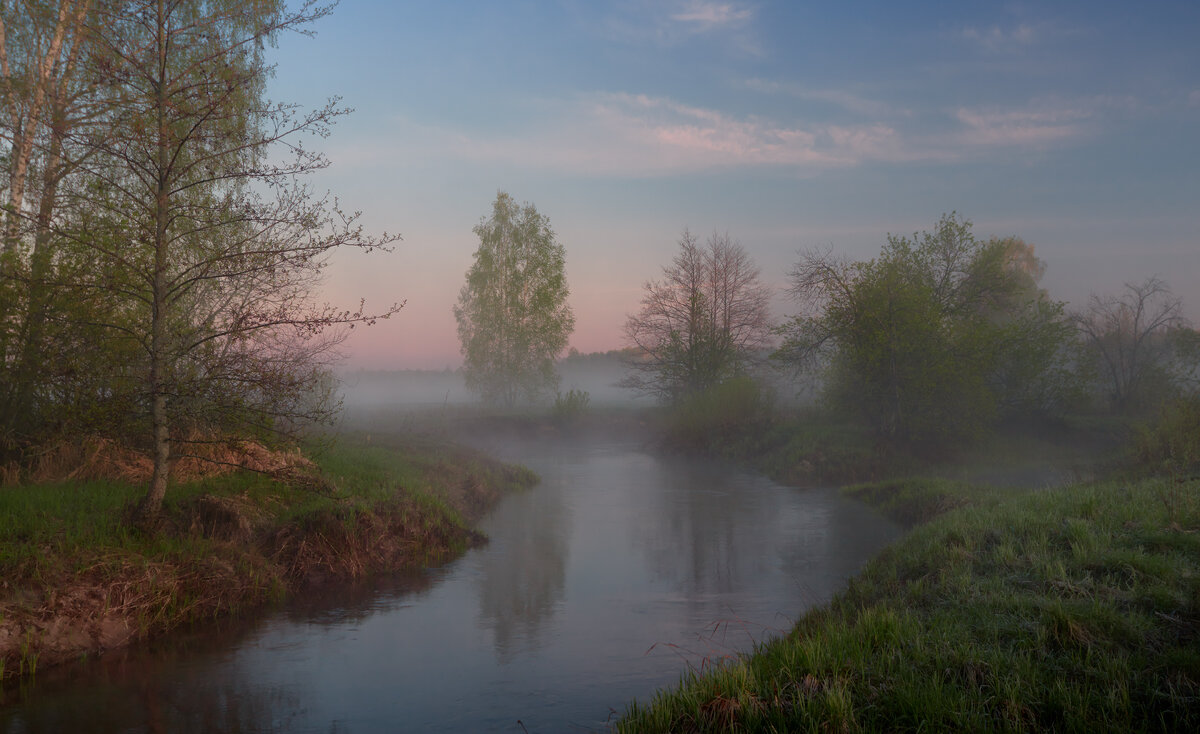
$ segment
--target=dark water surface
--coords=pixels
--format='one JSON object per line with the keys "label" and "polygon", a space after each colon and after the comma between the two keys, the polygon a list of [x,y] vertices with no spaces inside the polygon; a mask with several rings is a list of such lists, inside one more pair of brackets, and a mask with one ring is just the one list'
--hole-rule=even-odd
{"label": "dark water surface", "polygon": [[63,670],[44,671],[26,691],[10,692],[0,713],[0,732],[287,732],[498,731],[561,732],[601,730],[634,697],[647,700],[657,687],[674,684],[688,668],[704,666],[788,629],[797,614],[837,593],[863,562],[899,536],[898,528],[862,505],[842,499],[833,491],[790,489],[718,463],[668,458],[645,452],[634,442],[527,438],[489,445],[495,455],[530,466],[543,477],[538,488],[506,498],[481,526],[492,542],[439,569],[309,596],[257,620],[183,635]]}

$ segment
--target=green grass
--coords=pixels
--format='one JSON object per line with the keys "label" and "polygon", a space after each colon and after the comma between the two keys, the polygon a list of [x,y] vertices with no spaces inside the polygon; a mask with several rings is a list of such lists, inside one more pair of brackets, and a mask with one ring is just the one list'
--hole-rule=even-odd
{"label": "green grass", "polygon": [[919,477],[852,485],[841,489],[842,494],[874,506],[892,519],[909,527],[926,522],[951,510],[971,506],[994,506],[1003,498],[1025,493],[1021,490],[1000,489],[947,479]]}
{"label": "green grass", "polygon": [[961,498],[869,564],[832,603],[807,613],[787,637],[765,644],[751,656],[709,674],[687,676],[679,688],[630,706],[616,730],[633,732],[768,731],[1200,731],[1200,483],[1148,478],[1136,483],[1081,485],[1037,492],[998,492],[944,483],[910,484],[890,494],[880,491],[866,499],[899,505],[905,495],[926,509],[954,496]]}
{"label": "green grass", "polygon": [[795,485],[807,485],[874,480],[885,474],[905,471],[910,466],[905,458],[881,451],[860,427],[819,411],[804,411],[778,422],[762,437],[758,447],[747,452],[750,464],[778,481]]}
{"label": "green grass", "polygon": [[[480,538],[470,527],[503,493],[531,485],[537,477],[524,468],[501,464],[470,450],[425,438],[392,435],[369,443],[364,435],[343,440],[317,451],[320,476],[281,482],[261,473],[241,472],[180,484],[169,489],[159,529],[152,533],[134,529],[127,520],[146,487],[107,480],[0,487],[0,643],[0,662],[6,675],[23,674],[44,647],[55,645],[42,635],[59,620],[85,628],[112,614],[132,622],[141,636],[160,633],[191,621],[239,612],[295,591],[314,577],[350,579],[406,566],[424,566],[461,551]],[[28,632],[28,643],[14,644]]]}

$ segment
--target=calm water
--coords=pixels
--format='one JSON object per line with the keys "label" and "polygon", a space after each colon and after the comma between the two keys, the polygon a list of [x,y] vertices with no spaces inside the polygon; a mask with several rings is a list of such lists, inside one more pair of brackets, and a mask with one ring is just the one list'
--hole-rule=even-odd
{"label": "calm water", "polygon": [[653,456],[631,442],[530,439],[491,444],[492,453],[533,467],[544,479],[536,489],[507,498],[482,525],[492,542],[439,569],[306,598],[254,622],[180,636],[148,648],[118,653],[70,670],[44,672],[31,690],[10,693],[0,713],[0,732],[187,732],[596,731],[633,698],[648,699],[656,688],[675,683],[689,667],[701,667],[787,629],[797,614],[835,594],[863,562],[899,535],[898,528],[861,505],[843,500],[830,490],[795,490],[720,464]]}

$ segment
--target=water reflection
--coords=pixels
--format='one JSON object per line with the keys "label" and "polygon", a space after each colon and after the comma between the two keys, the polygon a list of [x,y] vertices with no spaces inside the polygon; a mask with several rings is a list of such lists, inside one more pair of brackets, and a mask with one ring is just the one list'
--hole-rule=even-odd
{"label": "water reflection", "polygon": [[87,685],[66,684],[61,680],[38,681],[35,690],[12,694],[23,699],[7,721],[0,710],[0,730],[8,734],[32,734],[70,732],[122,733],[289,732],[304,713],[301,692],[257,684],[237,677],[213,676],[213,670],[229,660],[216,658],[184,647],[165,651],[157,658],[137,652],[106,656],[86,675]]}
{"label": "water reflection", "polygon": [[[479,606],[482,623],[494,633],[495,652],[501,662],[508,662],[516,651],[530,652],[540,648],[542,634],[564,597],[566,567],[569,551],[566,536],[570,529],[571,516],[560,483],[543,483],[540,487],[509,500],[496,510],[488,522],[494,538],[488,551],[479,558]],[[494,534],[496,528],[511,528],[512,532]]]}
{"label": "water reflection", "polygon": [[647,509],[638,515],[635,542],[646,554],[648,563],[657,579],[669,583],[675,592],[688,598],[703,599],[715,594],[726,595],[733,593],[763,572],[774,551],[765,545],[777,538],[775,518],[760,496],[740,491],[744,483],[742,475],[714,463],[699,461],[663,463],[650,480],[662,486],[664,491],[646,493]]}
{"label": "water reflection", "polygon": [[294,695],[279,690],[247,689],[232,684],[216,685],[206,682],[195,688],[183,690],[151,683],[138,690],[99,688],[92,700],[75,700],[66,705],[61,702],[18,714],[6,727],[5,732],[32,734],[60,734],[64,732],[129,732],[199,734],[218,732],[290,732],[303,709]]}

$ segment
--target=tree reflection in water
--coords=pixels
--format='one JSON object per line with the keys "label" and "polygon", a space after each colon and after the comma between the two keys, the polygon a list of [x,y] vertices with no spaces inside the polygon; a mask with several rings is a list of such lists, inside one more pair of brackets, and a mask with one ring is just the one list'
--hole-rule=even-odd
{"label": "tree reflection in water", "polygon": [[490,525],[522,527],[522,532],[506,533],[504,541],[494,541],[481,559],[479,582],[480,615],[485,626],[493,632],[495,652],[500,663],[508,662],[517,652],[539,649],[542,632],[550,622],[563,599],[568,551],[567,535],[572,518],[560,486],[544,485],[524,494],[512,497],[498,508],[489,520]]}
{"label": "tree reflection in water", "polygon": [[[2,728],[5,733],[46,734],[65,732],[118,733],[224,734],[288,732],[293,730],[293,723],[304,716],[302,697],[298,692],[241,680],[214,681],[208,666],[203,666],[183,681],[178,679],[178,667],[144,657],[133,671],[127,663],[118,684],[72,689],[69,696],[55,695],[53,690],[43,690],[28,700]],[[160,675],[162,669],[171,669],[175,675]]]}

